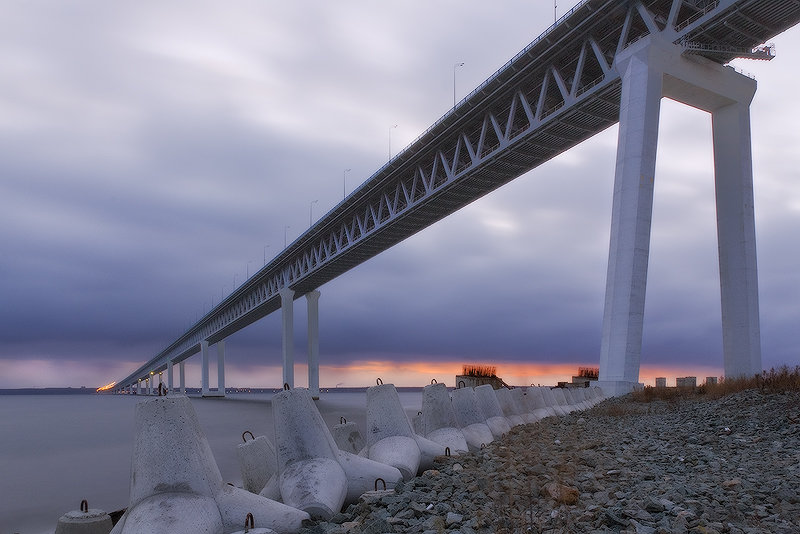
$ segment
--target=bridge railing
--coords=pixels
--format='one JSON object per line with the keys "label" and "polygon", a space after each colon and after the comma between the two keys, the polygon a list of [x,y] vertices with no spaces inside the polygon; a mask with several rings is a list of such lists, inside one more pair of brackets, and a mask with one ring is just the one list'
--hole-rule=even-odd
{"label": "bridge railing", "polygon": [[714,0],[709,2],[699,11],[675,27],[676,32],[679,32],[701,18],[709,12],[717,8],[719,4],[719,0]]}

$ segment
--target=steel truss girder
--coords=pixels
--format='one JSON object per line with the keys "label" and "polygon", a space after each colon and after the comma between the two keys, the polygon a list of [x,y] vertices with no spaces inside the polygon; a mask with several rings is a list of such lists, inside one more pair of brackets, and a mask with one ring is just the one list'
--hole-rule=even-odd
{"label": "steel truss girder", "polygon": [[[613,69],[611,59],[637,39],[656,33],[676,43],[715,33],[730,18],[740,15],[742,20],[768,12],[771,4],[781,5],[782,28],[759,20],[765,39],[800,21],[800,5],[787,9],[785,0],[711,0],[682,20],[682,8],[687,0],[640,0],[621,5],[617,0],[584,0],[522,51],[312,227],[159,354],[117,385],[121,388],[152,372],[165,369],[168,361],[178,362],[199,351],[201,340],[214,343],[279,308],[281,287],[289,287],[301,296],[440,219],[618,121],[619,74]],[[787,26],[786,12],[792,16]]]}

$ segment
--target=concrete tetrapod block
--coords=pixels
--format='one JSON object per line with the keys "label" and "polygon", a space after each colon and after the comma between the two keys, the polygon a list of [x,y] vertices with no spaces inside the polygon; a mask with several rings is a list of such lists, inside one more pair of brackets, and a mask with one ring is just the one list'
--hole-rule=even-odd
{"label": "concrete tetrapod block", "polygon": [[598,393],[598,388],[591,386],[587,390],[587,397],[592,406],[596,405],[601,400]]}
{"label": "concrete tetrapod block", "polygon": [[411,422],[412,430],[415,434],[422,435],[423,433],[423,415],[421,411],[412,417]]}
{"label": "concrete tetrapod block", "polygon": [[527,423],[534,423],[540,419],[534,415],[528,408],[526,399],[526,395],[523,388],[518,387],[510,390],[511,398],[519,416]]}
{"label": "concrete tetrapod block", "polygon": [[589,400],[588,393],[588,388],[580,388],[576,390],[577,395],[577,399],[580,403],[583,409],[588,409],[592,407],[593,403]]}
{"label": "concrete tetrapod block", "polygon": [[279,502],[282,502],[282,496],[280,492],[280,487],[279,476],[277,472],[270,477],[265,485],[259,493],[260,496]]}
{"label": "concrete tetrapod block", "polygon": [[576,388],[566,388],[564,391],[568,401],[578,410],[581,411],[587,409],[587,407],[583,401],[582,396],[580,393],[580,389]]}
{"label": "concrete tetrapod block", "polygon": [[446,452],[445,446],[415,433],[414,438],[420,451],[420,463],[418,468],[418,472],[420,474],[426,470],[434,468],[434,459],[438,456],[443,456]]}
{"label": "concrete tetrapod block", "polygon": [[497,401],[502,414],[504,414],[512,426],[518,426],[526,423],[525,422],[512,402],[511,395],[511,391],[505,387],[492,391]]}
{"label": "concrete tetrapod block", "polygon": [[541,419],[548,417],[556,416],[557,415],[555,411],[552,407],[548,406],[544,398],[542,388],[540,387],[529,387],[527,391],[527,396],[529,400],[529,403],[533,409],[534,414]]}
{"label": "concrete tetrapod block", "polygon": [[207,440],[201,429],[190,400],[184,396],[154,398],[137,403],[135,420],[136,436],[133,449],[129,508],[112,530],[112,534],[143,534],[161,530],[172,533],[227,532],[236,530],[247,513],[252,513],[259,524],[282,533],[298,533],[302,522],[310,516],[302,511],[224,484]]}
{"label": "concrete tetrapod block", "polygon": [[98,509],[89,509],[87,501],[82,501],[80,509],[68,512],[59,518],[54,534],[109,534],[113,527],[112,519],[105,511]]}
{"label": "concrete tetrapod block", "polygon": [[422,401],[422,435],[430,440],[450,448],[451,454],[468,451],[468,446],[462,431],[458,427],[449,393],[444,383],[435,383],[424,387]]}
{"label": "concrete tetrapod block", "polygon": [[343,421],[331,428],[331,433],[336,444],[339,449],[353,454],[357,454],[365,447],[366,443],[356,423],[352,422]]}
{"label": "concrete tetrapod block", "polygon": [[556,415],[563,416],[567,415],[568,412],[562,407],[560,402],[557,399],[555,395],[554,389],[549,387],[544,387],[542,390],[543,396],[547,405],[555,411]]}
{"label": "concrete tetrapod block", "polygon": [[570,413],[576,409],[569,404],[562,388],[558,387],[551,390],[555,399],[565,413],[566,414]]}
{"label": "concrete tetrapod block", "polygon": [[565,399],[566,405],[573,411],[577,411],[581,409],[581,408],[577,402],[573,393],[570,388],[560,388],[560,390]]}
{"label": "concrete tetrapod block", "polygon": [[525,419],[521,415],[522,411],[513,398],[512,390],[507,388],[500,388],[494,392],[502,411],[511,423],[515,426],[522,425],[526,423]]}
{"label": "concrete tetrapod block", "polygon": [[582,410],[582,407],[578,401],[575,392],[570,388],[560,388],[565,398],[567,405],[574,411],[578,411]]}
{"label": "concrete tetrapod block", "polygon": [[480,410],[486,418],[485,423],[490,429],[495,439],[499,438],[510,432],[512,424],[509,419],[505,417],[494,390],[491,385],[485,384],[474,388],[475,396]]}
{"label": "concrete tetrapod block", "polygon": [[606,394],[602,388],[598,386],[593,386],[592,389],[594,390],[596,399],[597,399],[597,403],[601,402],[607,398],[608,398]]}
{"label": "concrete tetrapod block", "polygon": [[308,390],[300,388],[278,392],[272,399],[273,417],[275,428],[280,490],[284,503],[305,511],[313,517],[326,520],[341,510],[347,491],[347,476],[338,461],[338,449]]}
{"label": "concrete tetrapod block", "polygon": [[[338,461],[346,473],[348,486],[344,504],[351,504],[357,502],[361,496],[368,491],[374,491],[376,487],[390,489],[394,489],[403,478],[402,473],[395,467],[344,451],[338,451]],[[383,481],[383,485],[378,484],[379,479]]]}
{"label": "concrete tetrapod block", "polygon": [[277,473],[277,457],[275,449],[266,436],[259,436],[254,439],[249,440],[237,445],[236,451],[242,477],[244,489],[253,493],[259,493],[265,486],[270,477]]}
{"label": "concrete tetrapod block", "polygon": [[456,389],[452,393],[452,404],[456,419],[461,429],[470,450],[475,451],[479,450],[493,441],[494,437],[490,429],[485,422],[486,419],[479,406],[474,389],[469,387]]}
{"label": "concrete tetrapod block", "polygon": [[381,384],[367,389],[367,435],[368,457],[373,460],[387,464],[396,468],[402,473],[405,480],[409,480],[416,475],[420,465],[421,453],[407,416],[403,408],[396,390],[393,384]]}

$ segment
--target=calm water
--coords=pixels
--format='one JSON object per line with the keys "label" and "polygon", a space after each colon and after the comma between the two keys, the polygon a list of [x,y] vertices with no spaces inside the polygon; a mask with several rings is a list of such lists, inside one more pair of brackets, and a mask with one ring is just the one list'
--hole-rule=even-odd
{"label": "calm water", "polygon": [[[59,517],[68,511],[78,509],[82,499],[86,499],[91,507],[111,511],[126,507],[128,503],[131,456],[134,436],[134,404],[147,400],[143,397],[112,395],[0,395],[0,534],[30,534],[53,533]],[[192,398],[192,403],[215,456],[224,480],[240,487],[241,479],[235,449],[246,429],[274,440],[270,394],[234,394],[225,399]],[[317,405],[329,427],[339,423],[340,417],[357,422],[364,434],[366,396],[364,392],[332,392],[323,395]],[[421,407],[421,393],[417,392],[400,392],[401,401],[409,414],[414,415]]]}

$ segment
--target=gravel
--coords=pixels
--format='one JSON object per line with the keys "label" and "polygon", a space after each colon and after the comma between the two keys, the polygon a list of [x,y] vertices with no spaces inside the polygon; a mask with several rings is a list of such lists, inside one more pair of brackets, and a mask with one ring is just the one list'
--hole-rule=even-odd
{"label": "gravel", "polygon": [[699,397],[644,403],[633,401],[629,396],[605,401],[590,410],[516,427],[505,437],[477,453],[439,458],[435,468],[389,492],[370,492],[327,522],[306,522],[304,534],[459,533],[506,533],[617,532],[642,534],[705,533],[800,533],[800,393],[767,394],[749,389],[717,400]]}

